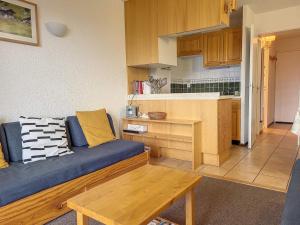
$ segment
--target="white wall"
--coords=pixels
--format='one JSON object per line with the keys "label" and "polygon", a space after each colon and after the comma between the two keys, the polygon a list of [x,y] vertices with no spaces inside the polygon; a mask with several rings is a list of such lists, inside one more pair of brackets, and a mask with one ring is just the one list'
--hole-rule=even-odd
{"label": "white wall", "polygon": [[[36,0],[38,7],[41,43],[41,47],[35,47],[0,41],[0,80],[1,84],[0,93],[0,122],[17,120],[20,115],[51,116],[62,116],[73,115],[76,110],[91,110],[105,107],[113,116],[116,122],[126,102],[125,35],[123,8],[125,4],[119,0],[91,0],[87,1],[77,0]],[[46,31],[44,24],[49,21],[57,21],[66,24],[70,30],[68,35],[64,38],[58,38],[51,35]]]}
{"label": "white wall", "polygon": [[191,57],[182,57],[178,58],[178,65],[177,67],[172,69],[171,73],[171,77],[173,80],[180,79],[191,79],[202,80],[209,79],[230,78],[235,78],[239,79],[241,71],[240,66],[236,66],[220,68],[213,68],[209,69],[204,67],[203,58],[203,56],[193,56]]}
{"label": "white wall", "polygon": [[300,87],[300,66],[299,62],[300,54],[300,37],[295,37],[276,41],[277,62],[276,69],[276,90],[275,113],[275,120],[281,122],[293,122],[298,106],[299,93]]}
{"label": "white wall", "polygon": [[281,31],[296,29],[300,28],[300,6],[295,6],[297,7],[292,7],[279,10],[272,11],[255,15],[255,25],[256,33],[258,34],[271,33]]}

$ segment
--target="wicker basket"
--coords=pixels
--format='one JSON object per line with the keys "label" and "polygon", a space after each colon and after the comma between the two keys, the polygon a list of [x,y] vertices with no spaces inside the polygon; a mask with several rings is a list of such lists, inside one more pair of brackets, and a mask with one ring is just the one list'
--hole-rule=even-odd
{"label": "wicker basket", "polygon": [[164,112],[148,112],[148,115],[151,120],[162,120],[166,119],[167,114]]}

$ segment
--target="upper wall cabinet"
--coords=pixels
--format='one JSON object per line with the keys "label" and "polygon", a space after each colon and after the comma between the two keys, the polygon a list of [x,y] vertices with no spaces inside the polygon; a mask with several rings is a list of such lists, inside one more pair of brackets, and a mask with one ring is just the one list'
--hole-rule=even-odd
{"label": "upper wall cabinet", "polygon": [[228,3],[235,0],[127,0],[125,3],[125,17],[126,39],[126,47],[127,65],[136,67],[139,66],[147,67],[171,66],[177,66],[177,42],[174,34],[191,32],[195,32],[201,30],[214,29],[229,25],[229,16],[232,6]]}
{"label": "upper wall cabinet", "polygon": [[177,65],[177,61],[176,54],[177,50],[176,45],[176,38],[158,38],[158,18],[157,14],[158,8],[158,0],[129,0],[125,2],[125,19],[126,41],[126,50],[127,66],[143,66],[147,67],[155,65]]}
{"label": "upper wall cabinet", "polygon": [[158,22],[159,20],[158,29],[158,36],[162,36],[184,32],[186,29],[186,14],[187,0],[158,0]]}
{"label": "upper wall cabinet", "polygon": [[126,42],[126,47],[127,65],[139,65],[146,64],[152,61],[156,61],[158,57],[157,25],[156,27],[157,21],[156,13],[157,7],[157,0],[131,0],[126,2],[125,3],[125,14]]}
{"label": "upper wall cabinet", "polygon": [[220,28],[224,27],[229,26],[229,17],[231,10],[235,8],[235,0],[158,0],[158,35],[161,36],[171,35],[181,33],[190,32],[194,32],[198,30],[202,30],[216,28]]}
{"label": "upper wall cabinet", "polygon": [[230,5],[229,1],[221,0],[187,0],[187,18],[186,31],[194,31],[196,30],[216,27],[222,27],[229,26],[229,11]]}
{"label": "upper wall cabinet", "polygon": [[232,29],[226,29],[221,31],[213,32],[205,34],[204,39],[204,65],[207,67],[217,67],[233,65],[241,63],[242,53],[242,32],[240,28],[236,28]]}
{"label": "upper wall cabinet", "polygon": [[223,34],[222,30],[217,32],[213,32],[205,34],[204,39],[204,65],[207,67],[214,67],[221,66],[224,62],[224,41]]}
{"label": "upper wall cabinet", "polygon": [[196,34],[198,35],[193,35],[189,36],[179,37],[177,41],[177,56],[184,56],[201,55],[203,51],[203,34]]}
{"label": "upper wall cabinet", "polygon": [[225,55],[225,60],[226,64],[232,65],[236,64],[240,64],[242,59],[242,31],[240,28],[236,28],[234,29],[227,29],[224,31],[224,35]]}

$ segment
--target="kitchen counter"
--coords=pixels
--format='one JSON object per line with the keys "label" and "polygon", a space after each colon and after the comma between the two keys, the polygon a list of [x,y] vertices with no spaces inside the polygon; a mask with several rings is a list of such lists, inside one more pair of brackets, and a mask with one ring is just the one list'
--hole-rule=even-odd
{"label": "kitchen counter", "polygon": [[170,100],[174,99],[175,100],[190,99],[197,100],[195,99],[204,100],[212,100],[231,99],[240,99],[240,96],[221,96],[219,92],[213,92],[215,93],[209,92],[211,93],[181,93],[163,94],[159,94],[139,95],[134,95],[136,96],[130,95],[128,96],[128,100],[132,100],[130,99],[137,100]]}
{"label": "kitchen counter", "polygon": [[[167,113],[167,119],[186,120],[192,120],[201,121],[201,138],[197,140],[201,143],[202,162],[208,165],[219,166],[229,157],[230,153],[232,137],[232,104],[233,100],[232,96],[220,96],[220,93],[178,93],[174,94],[160,94],[128,96],[128,103],[139,107],[140,113],[157,112],[163,112]],[[183,125],[179,129],[169,125],[168,129],[175,133],[180,131],[191,132],[191,129]],[[169,157],[170,150],[172,152],[172,146],[165,146],[171,149],[161,151],[161,156]],[[162,128],[156,124],[151,128],[156,129],[156,132],[160,133]],[[184,155],[189,154],[184,151],[177,153],[180,154],[177,159]]]}

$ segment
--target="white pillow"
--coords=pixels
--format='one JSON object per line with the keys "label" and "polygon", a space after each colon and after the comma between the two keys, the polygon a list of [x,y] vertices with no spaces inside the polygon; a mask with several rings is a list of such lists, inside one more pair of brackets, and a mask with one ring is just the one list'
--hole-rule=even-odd
{"label": "white pillow", "polygon": [[41,160],[45,160],[48,158],[54,157],[61,156],[74,153],[68,148],[68,144],[66,132],[65,119],[63,118],[46,118],[24,117],[20,117],[19,121],[21,125],[22,149],[22,155],[23,163],[27,164],[28,163]]}

